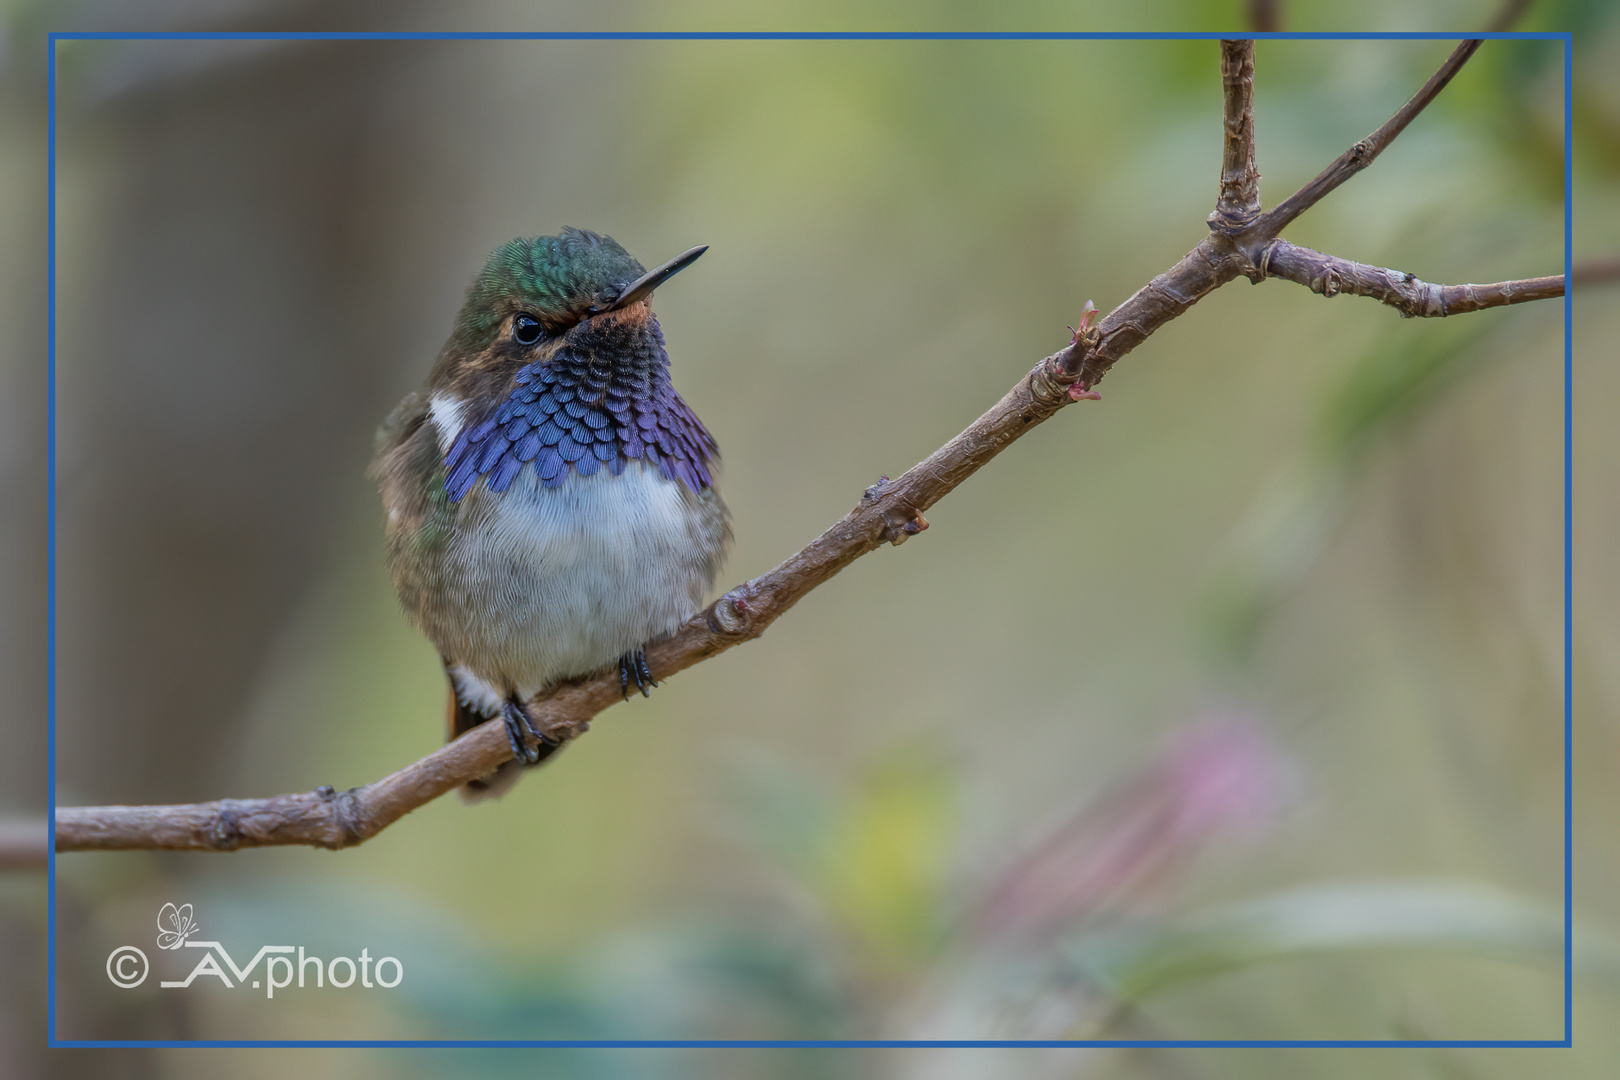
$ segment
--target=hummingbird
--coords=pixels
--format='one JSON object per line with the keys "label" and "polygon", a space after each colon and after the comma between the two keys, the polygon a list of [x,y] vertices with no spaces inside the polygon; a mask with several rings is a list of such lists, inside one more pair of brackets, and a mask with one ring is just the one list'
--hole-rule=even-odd
{"label": "hummingbird", "polygon": [[557,235],[515,239],[496,249],[475,279],[423,389],[405,397],[378,432],[372,470],[386,512],[386,560],[405,613],[438,650],[449,682],[449,740],[489,719],[502,718],[515,758],[463,790],[470,799],[499,792],[558,747],[532,724],[524,703],[555,682],[617,668],[623,695],[655,686],[643,649],[677,630],[712,587],[731,540],[729,512],[715,487],[720,455],[714,438],[672,386],[664,338],[649,301],[654,290],[708,250],[697,246],[650,271],[607,235],[569,227]]}

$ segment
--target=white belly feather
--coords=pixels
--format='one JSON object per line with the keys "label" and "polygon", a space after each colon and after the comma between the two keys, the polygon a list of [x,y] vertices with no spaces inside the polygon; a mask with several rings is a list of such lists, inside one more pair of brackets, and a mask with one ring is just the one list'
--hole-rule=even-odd
{"label": "white belly feather", "polygon": [[467,703],[492,714],[510,692],[528,698],[553,681],[601,670],[627,652],[670,633],[699,606],[717,571],[727,533],[724,507],[711,489],[700,496],[635,460],[616,478],[604,467],[588,478],[573,474],[558,488],[545,488],[532,468],[525,468],[506,491],[491,495],[481,483],[458,504],[458,527],[444,553],[441,580],[448,584],[446,609],[425,628],[452,665]]}

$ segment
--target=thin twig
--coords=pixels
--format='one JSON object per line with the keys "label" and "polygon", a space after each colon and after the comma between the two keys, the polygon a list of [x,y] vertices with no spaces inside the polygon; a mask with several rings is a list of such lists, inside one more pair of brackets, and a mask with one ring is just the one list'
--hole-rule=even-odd
{"label": "thin twig", "polygon": [[1256,32],[1265,33],[1278,32],[1281,28],[1280,0],[1249,0],[1248,9],[1250,29]]}
{"label": "thin twig", "polygon": [[1240,230],[1254,220],[1261,208],[1256,161],[1253,105],[1254,59],[1254,42],[1250,40],[1221,40],[1224,103],[1224,130],[1222,171],[1219,199],[1212,220],[1229,230]]}
{"label": "thin twig", "polygon": [[1354,145],[1310,182],[1272,209],[1263,213],[1243,235],[1246,247],[1273,238],[1308,209],[1375,160],[1418,114],[1432,102],[1482,44],[1477,38],[1460,43],[1433,77],[1379,129]]}
{"label": "thin twig", "polygon": [[1375,298],[1410,317],[1441,317],[1564,295],[1565,287],[1564,275],[1481,284],[1442,285],[1425,282],[1410,273],[1363,264],[1325,254],[1278,239],[1268,246],[1262,258],[1262,273],[1299,283],[1326,297],[1346,293]]}

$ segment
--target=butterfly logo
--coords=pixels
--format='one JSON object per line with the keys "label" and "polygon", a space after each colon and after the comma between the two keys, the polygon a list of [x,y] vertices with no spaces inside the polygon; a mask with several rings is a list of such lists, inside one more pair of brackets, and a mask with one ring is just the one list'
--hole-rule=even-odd
{"label": "butterfly logo", "polygon": [[188,903],[177,907],[172,903],[165,903],[159,913],[157,923],[160,932],[157,937],[157,944],[160,949],[173,950],[180,948],[187,937],[199,930],[194,918],[193,904]]}

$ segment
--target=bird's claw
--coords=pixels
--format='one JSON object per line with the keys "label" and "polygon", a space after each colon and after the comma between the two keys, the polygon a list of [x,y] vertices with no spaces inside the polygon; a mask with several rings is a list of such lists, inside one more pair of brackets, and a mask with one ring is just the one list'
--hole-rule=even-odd
{"label": "bird's claw", "polygon": [[510,699],[503,703],[503,718],[505,729],[511,743],[515,759],[526,765],[536,765],[545,755],[539,747],[530,743],[531,738],[546,747],[555,747],[559,741],[535,728],[526,711],[520,702]]}
{"label": "bird's claw", "polygon": [[660,685],[652,677],[643,648],[638,648],[621,656],[619,663],[619,674],[622,696],[628,701],[630,687],[632,680],[643,697],[649,696],[650,688]]}

